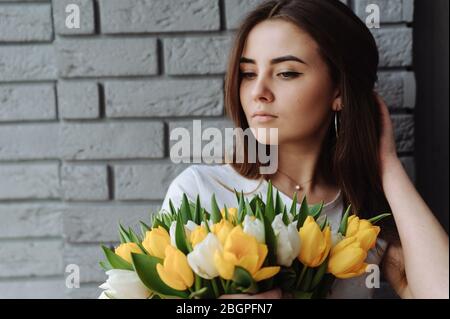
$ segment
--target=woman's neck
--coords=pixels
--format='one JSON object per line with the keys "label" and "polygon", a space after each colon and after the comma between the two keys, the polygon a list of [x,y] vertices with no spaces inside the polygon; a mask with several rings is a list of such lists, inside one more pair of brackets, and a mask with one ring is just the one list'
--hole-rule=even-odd
{"label": "woman's neck", "polygon": [[299,200],[306,194],[309,203],[314,203],[322,201],[326,202],[333,199],[337,192],[337,188],[324,179],[320,166],[321,144],[316,142],[309,145],[300,145],[284,144],[279,146],[278,153],[278,172],[270,176],[270,178],[275,187],[287,195],[292,196],[296,190],[296,185],[300,185],[300,189],[297,193]]}

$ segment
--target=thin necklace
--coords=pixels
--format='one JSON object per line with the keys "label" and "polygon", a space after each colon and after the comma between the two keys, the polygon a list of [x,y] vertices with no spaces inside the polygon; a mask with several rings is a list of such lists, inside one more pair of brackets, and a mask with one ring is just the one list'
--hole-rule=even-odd
{"label": "thin necklace", "polygon": [[281,172],[283,171],[278,170],[278,172],[282,174],[291,180],[295,185],[295,189],[298,191],[304,190],[303,189],[302,185],[303,185],[313,180],[313,178],[302,183],[297,183],[295,180],[285,173]]}

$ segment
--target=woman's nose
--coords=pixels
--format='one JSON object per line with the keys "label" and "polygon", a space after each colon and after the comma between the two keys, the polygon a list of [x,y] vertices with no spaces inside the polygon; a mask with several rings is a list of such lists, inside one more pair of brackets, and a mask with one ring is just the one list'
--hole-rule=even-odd
{"label": "woman's nose", "polygon": [[254,81],[254,85],[252,89],[252,96],[255,102],[272,102],[274,97],[273,93],[268,84],[266,79],[264,78],[258,78]]}

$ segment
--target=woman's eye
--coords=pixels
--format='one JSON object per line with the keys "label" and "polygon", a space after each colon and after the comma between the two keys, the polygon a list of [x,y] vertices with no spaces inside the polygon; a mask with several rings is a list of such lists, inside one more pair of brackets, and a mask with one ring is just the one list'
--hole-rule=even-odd
{"label": "woman's eye", "polygon": [[283,78],[285,79],[294,78],[298,77],[301,73],[295,72],[289,71],[291,72],[284,72],[277,74],[279,75]]}
{"label": "woman's eye", "polygon": [[244,78],[253,78],[257,75],[255,73],[249,72],[241,72],[241,76]]}

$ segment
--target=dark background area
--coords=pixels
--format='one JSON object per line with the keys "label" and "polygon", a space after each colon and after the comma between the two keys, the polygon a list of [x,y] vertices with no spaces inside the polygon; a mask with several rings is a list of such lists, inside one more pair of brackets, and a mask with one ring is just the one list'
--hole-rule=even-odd
{"label": "dark background area", "polygon": [[414,29],[414,65],[417,83],[417,101],[415,113],[415,132],[416,184],[419,191],[424,198],[426,202],[448,232],[449,228],[449,72],[449,0],[415,0]]}

